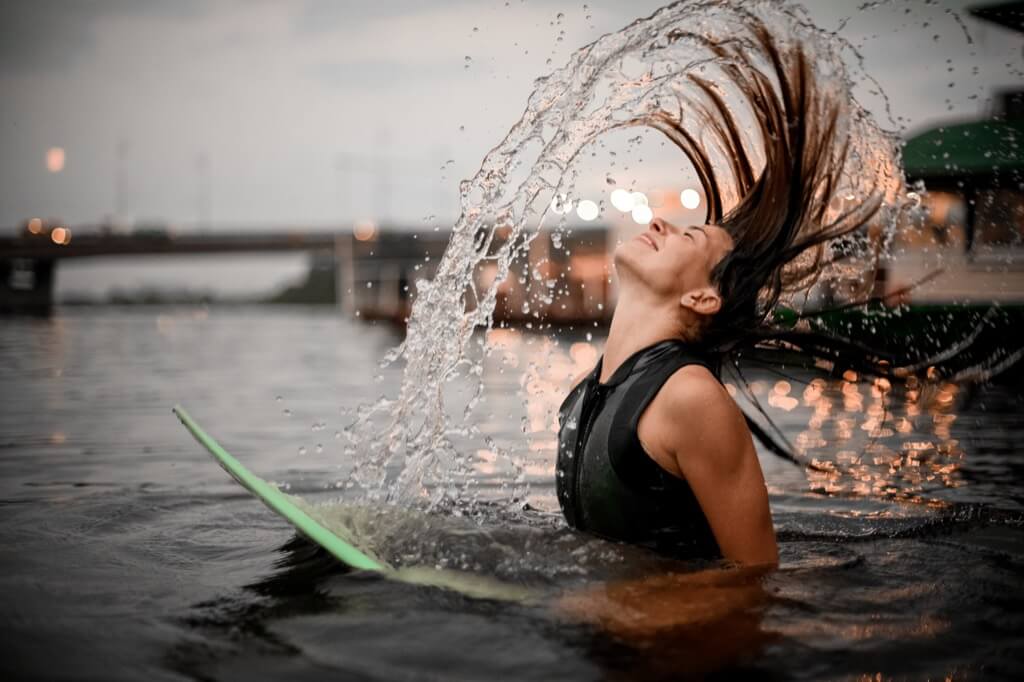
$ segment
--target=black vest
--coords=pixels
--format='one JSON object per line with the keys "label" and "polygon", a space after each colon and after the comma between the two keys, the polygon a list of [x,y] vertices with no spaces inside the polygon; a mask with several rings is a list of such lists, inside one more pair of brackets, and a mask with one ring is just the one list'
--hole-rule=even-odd
{"label": "black vest", "polygon": [[660,552],[682,557],[719,558],[720,551],[704,514],[689,485],[661,468],[642,448],[636,431],[640,417],[670,376],[686,365],[701,364],[718,376],[716,365],[686,349],[681,341],[668,340],[638,351],[623,363],[606,383],[599,383],[602,361],[566,398],[559,411],[559,446],[556,471],[557,497],[567,522],[574,528],[608,538],[647,546]]}

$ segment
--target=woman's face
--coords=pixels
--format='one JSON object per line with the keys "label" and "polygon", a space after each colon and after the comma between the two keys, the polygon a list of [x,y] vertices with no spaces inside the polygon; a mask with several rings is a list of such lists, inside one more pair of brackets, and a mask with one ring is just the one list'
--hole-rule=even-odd
{"label": "woman's face", "polygon": [[689,292],[711,286],[711,273],[715,266],[733,247],[732,239],[724,229],[715,225],[678,227],[656,217],[644,232],[621,244],[615,251],[615,262],[621,278],[637,283],[656,296],[676,301]]}

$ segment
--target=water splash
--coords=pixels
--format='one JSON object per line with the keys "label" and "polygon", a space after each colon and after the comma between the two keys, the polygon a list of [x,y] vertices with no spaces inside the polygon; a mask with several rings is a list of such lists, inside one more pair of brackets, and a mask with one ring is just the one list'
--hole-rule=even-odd
{"label": "water splash", "polygon": [[[849,259],[824,274],[868,283],[870,266],[887,244],[898,211],[904,207],[898,136],[882,130],[852,96],[853,77],[844,59],[857,64],[857,51],[838,35],[815,27],[804,10],[779,1],[681,0],[575,51],[565,66],[537,81],[524,113],[503,140],[487,154],[475,176],[460,183],[461,214],[453,228],[451,240],[431,282],[420,281],[405,341],[388,355],[385,362],[405,361],[405,373],[399,395],[363,409],[348,432],[349,452],[357,461],[350,483],[363,489],[371,498],[390,500],[472,500],[474,447],[458,447],[458,441],[482,437],[469,418],[482,396],[481,369],[473,331],[492,326],[499,285],[508,277],[513,263],[524,257],[551,206],[572,197],[577,174],[573,165],[584,149],[612,131],[630,127],[651,127],[667,118],[701,136],[710,109],[707,92],[696,86],[692,76],[711,83],[738,120],[751,111],[728,75],[729,57],[715,47],[725,44],[736,46],[757,66],[771,60],[754,34],[763,25],[778,42],[799,41],[808,56],[819,88],[845,107],[839,123],[849,135],[850,147],[829,209],[837,214],[873,192],[881,192],[887,206],[873,235],[863,237],[854,247],[860,259]],[[460,421],[449,419],[446,388],[457,376],[475,378],[477,389],[466,401]],[[742,143],[755,164],[763,163],[763,151],[752,125]],[[714,161],[729,168],[723,149],[708,145]],[[740,198],[725,184],[721,187],[726,207]],[[486,263],[496,275],[481,283],[477,270]]]}

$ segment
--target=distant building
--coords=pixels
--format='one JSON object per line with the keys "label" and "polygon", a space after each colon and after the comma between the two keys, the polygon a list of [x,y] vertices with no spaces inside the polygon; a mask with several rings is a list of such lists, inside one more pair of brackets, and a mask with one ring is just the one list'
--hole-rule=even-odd
{"label": "distant building", "polygon": [[[908,182],[923,181],[927,191],[922,196],[923,213],[916,224],[905,225],[896,242],[885,288],[891,292],[918,280],[941,267],[942,273],[909,294],[915,303],[1024,303],[1024,89],[998,92],[990,119],[947,124],[921,133],[908,140],[904,150],[904,164]],[[1024,1],[994,3],[970,8],[972,16],[1018,31],[1024,31]]]}
{"label": "distant building", "polygon": [[[919,206],[899,228],[888,257],[882,262],[874,293],[884,295],[886,304],[821,312],[815,322],[869,347],[892,351],[897,357],[942,362],[942,376],[990,380],[995,378],[1019,386],[1024,373],[1024,344],[1018,335],[1024,320],[1024,90],[998,92],[989,119],[950,123],[920,133],[907,140],[902,154],[908,183],[923,183]],[[971,8],[973,15],[1019,31],[1024,30],[1024,1]]]}
{"label": "distant building", "polygon": [[[609,281],[611,233],[605,226],[585,226],[554,232],[546,230],[535,237],[528,246],[527,257],[516,259],[507,277],[498,286],[494,321],[517,323],[538,322],[563,324],[604,321],[610,318],[613,296]],[[449,232],[409,232],[357,226],[352,239],[339,238],[337,251],[338,271],[338,298],[346,312],[364,319],[383,319],[404,322],[410,314],[417,280],[433,278],[451,236]],[[475,272],[475,283],[478,291],[485,291],[499,274],[496,261],[484,259]],[[499,229],[490,247],[491,254],[503,246],[509,234]]]}
{"label": "distant building", "polygon": [[1000,93],[992,119],[946,125],[924,132],[908,140],[903,155],[908,181],[923,181],[927,191],[922,194],[922,211],[917,220],[902,226],[893,249],[886,287],[890,291],[917,281],[938,268],[943,272],[909,294],[914,302],[1005,302],[1024,303],[1024,105],[1024,90]]}

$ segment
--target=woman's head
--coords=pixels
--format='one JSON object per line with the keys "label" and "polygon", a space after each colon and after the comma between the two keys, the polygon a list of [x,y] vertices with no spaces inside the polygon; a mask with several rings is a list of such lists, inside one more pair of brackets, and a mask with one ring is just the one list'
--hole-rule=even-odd
{"label": "woman's head", "polygon": [[[670,255],[647,254],[645,261],[653,270],[640,274],[641,248],[647,237],[641,236],[617,253],[617,262],[649,286],[670,280],[665,270],[673,263],[678,267],[676,285],[689,290],[711,292],[708,311],[702,319],[701,343],[725,351],[759,328],[777,303],[783,290],[809,287],[825,263],[824,245],[862,228],[881,207],[880,197],[872,196],[846,210],[836,210],[835,197],[851,144],[842,120],[845,104],[821,88],[799,42],[780,48],[764,27],[754,31],[756,45],[725,43],[713,47],[724,62],[724,71],[750,116],[748,123],[760,141],[754,154],[747,149],[749,134],[734,114],[735,107],[727,104],[719,87],[695,75],[690,77],[701,97],[688,103],[697,120],[688,124],[660,112],[652,123],[687,154],[703,187],[708,213],[703,235],[710,237],[702,247],[696,228],[676,228],[656,219],[645,235],[693,236],[694,241]],[[712,162],[712,151],[727,162],[730,173],[722,178]],[[726,212],[722,187],[725,182],[739,200]],[[751,54],[760,54],[764,63],[755,63]]]}
{"label": "woman's head", "polygon": [[721,298],[713,278],[716,266],[733,249],[733,240],[727,231],[716,225],[700,225],[678,226],[656,217],[645,231],[619,246],[615,254],[616,267],[624,286],[642,289],[649,301],[653,300],[658,308],[675,311],[681,318],[681,326],[689,330],[700,330],[721,307]]}

